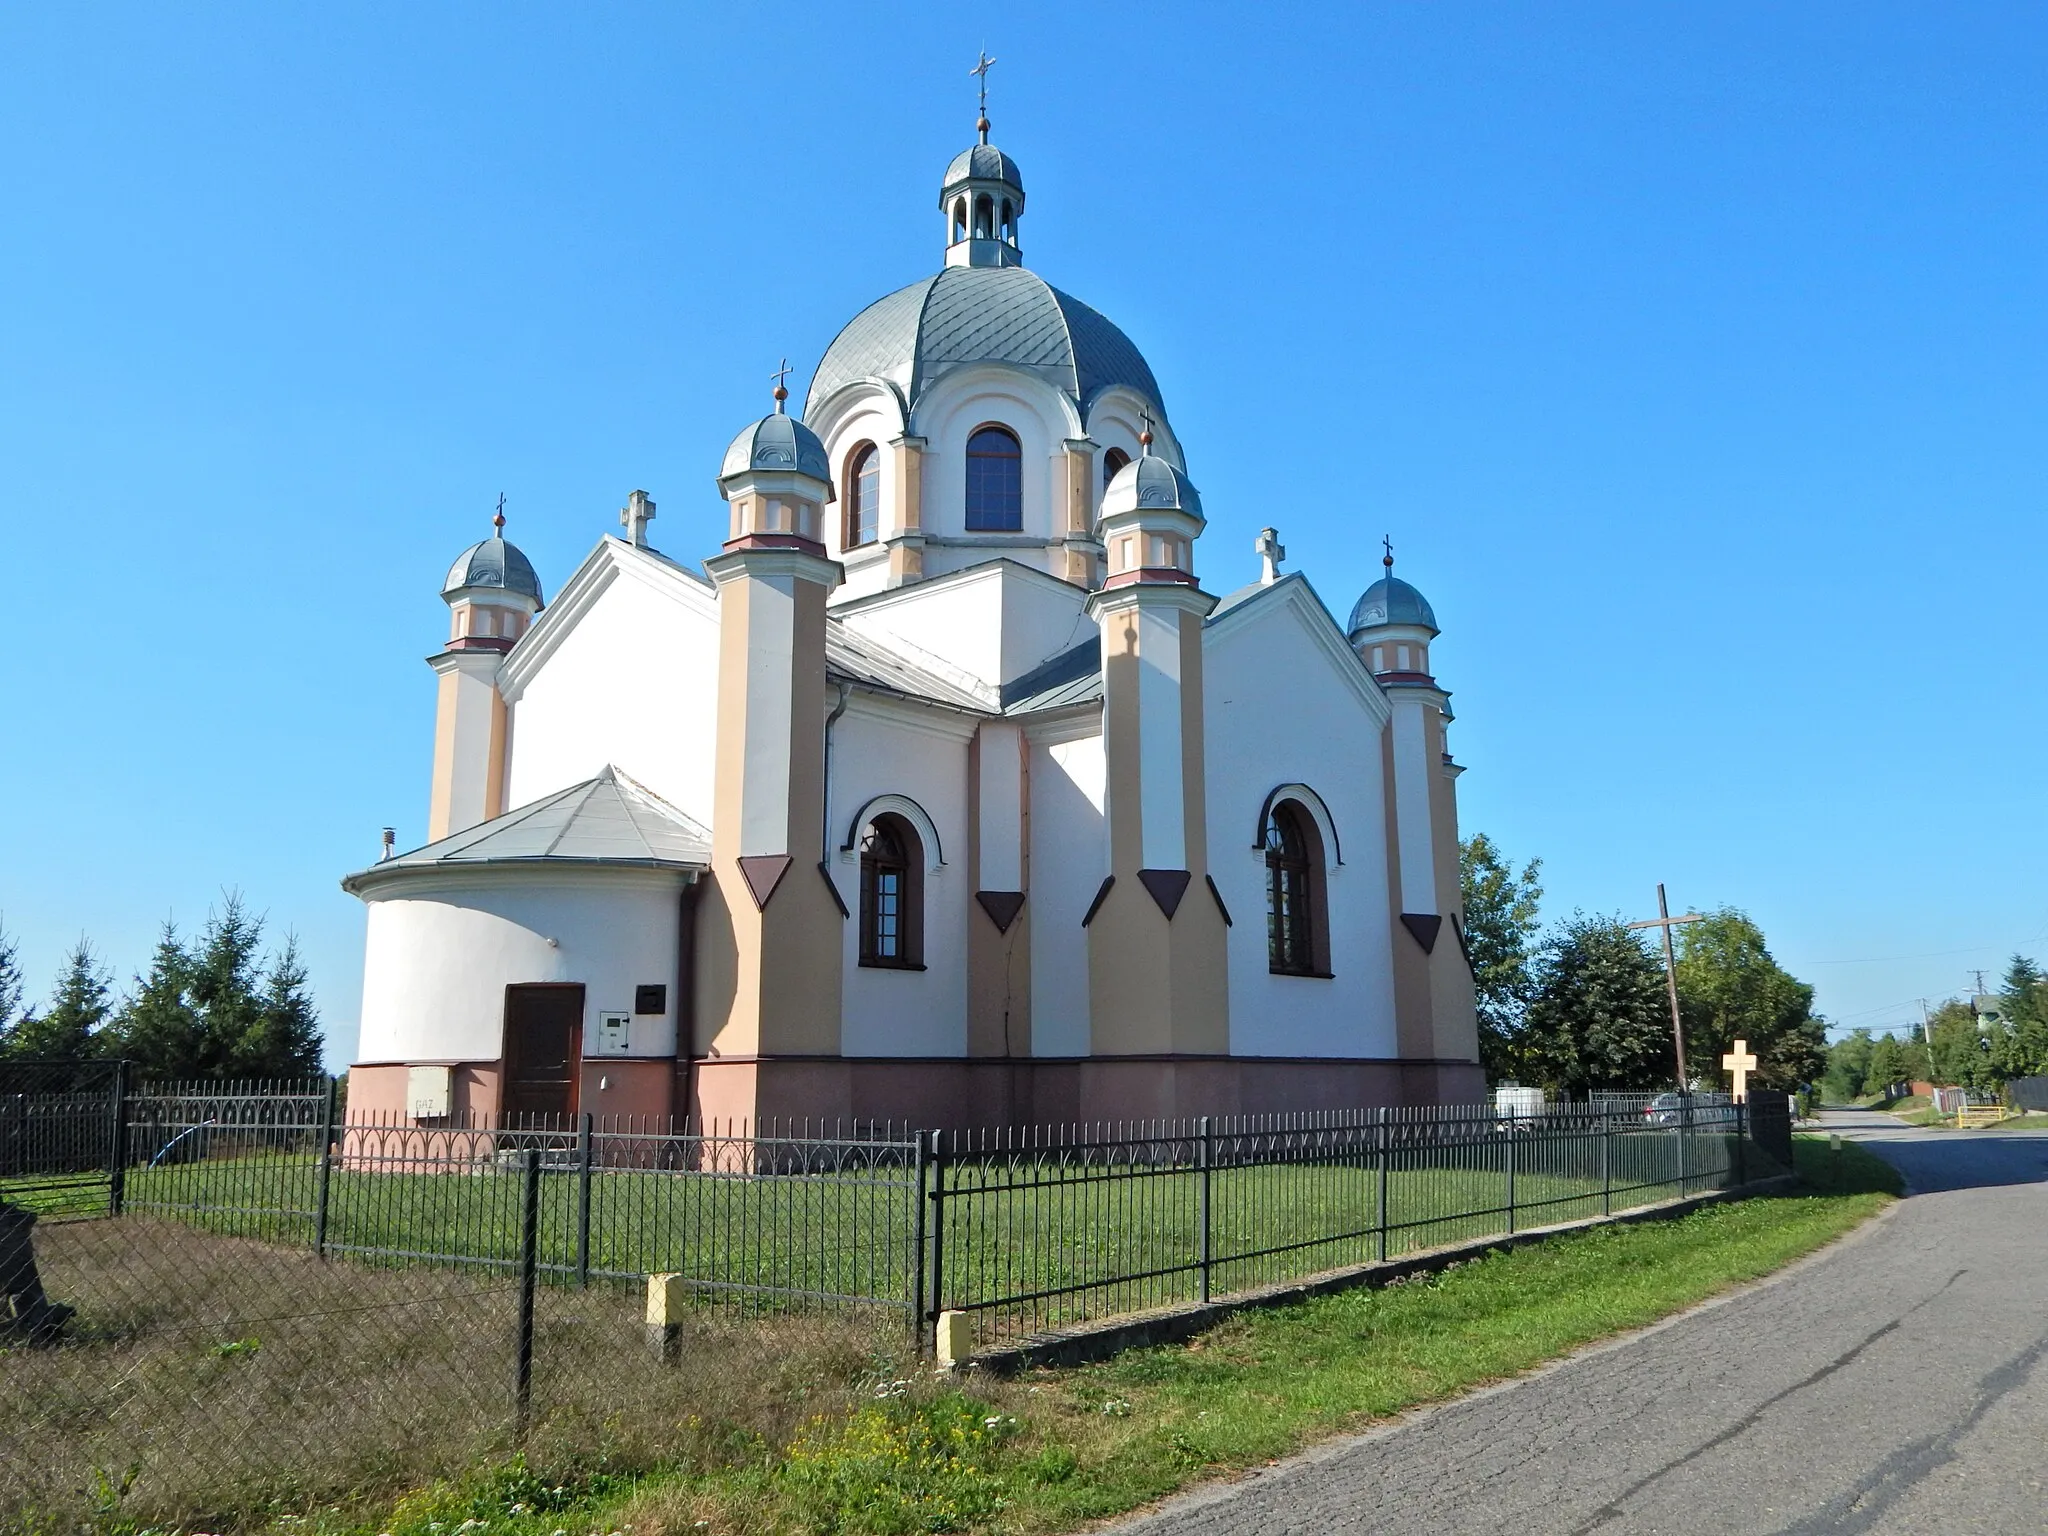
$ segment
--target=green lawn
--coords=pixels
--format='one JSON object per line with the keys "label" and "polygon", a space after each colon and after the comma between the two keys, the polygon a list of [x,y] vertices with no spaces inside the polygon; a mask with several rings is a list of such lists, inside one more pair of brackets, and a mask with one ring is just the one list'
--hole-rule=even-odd
{"label": "green lawn", "polygon": [[921,1378],[906,1360],[871,1357],[837,1376],[819,1368],[777,1390],[803,1406],[793,1421],[784,1400],[771,1424],[765,1400],[707,1397],[692,1417],[686,1447],[642,1466],[511,1462],[374,1507],[315,1509],[288,1527],[302,1536],[444,1536],[467,1520],[476,1536],[632,1531],[632,1536],[779,1536],[957,1530],[1029,1533],[1065,1531],[1429,1402],[1520,1373],[1590,1342],[1655,1320],[1771,1271],[1829,1242],[1879,1210],[1898,1189],[1892,1170],[1859,1147],[1801,1138],[1796,1155],[1806,1186],[1797,1193],[1712,1207],[1672,1221],[1596,1229],[1466,1263],[1437,1276],[1238,1316],[1188,1344],[1135,1351],[1083,1369],[1036,1371],[1014,1380]]}

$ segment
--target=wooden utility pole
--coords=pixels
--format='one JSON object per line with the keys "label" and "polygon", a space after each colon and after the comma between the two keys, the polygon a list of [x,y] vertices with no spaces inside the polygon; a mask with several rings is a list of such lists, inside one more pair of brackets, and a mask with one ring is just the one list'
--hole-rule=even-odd
{"label": "wooden utility pole", "polygon": [[1630,930],[1660,928],[1666,966],[1668,994],[1675,1048],[1679,1087],[1681,1092],[1690,1091],[1678,995],[1676,985],[1674,948],[1671,935],[1674,925],[1703,921],[1705,915],[1695,912],[1673,918],[1668,911],[1664,885],[1660,882],[1656,888],[1660,918],[1627,924]]}

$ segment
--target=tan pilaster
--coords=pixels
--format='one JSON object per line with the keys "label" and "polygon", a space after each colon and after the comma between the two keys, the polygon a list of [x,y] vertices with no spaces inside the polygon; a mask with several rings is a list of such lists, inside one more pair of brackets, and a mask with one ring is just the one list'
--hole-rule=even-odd
{"label": "tan pilaster", "polygon": [[437,674],[435,747],[428,824],[428,841],[434,841],[503,814],[507,764],[508,714],[496,680],[503,652],[493,649],[450,649],[428,659]]}
{"label": "tan pilaster", "polygon": [[778,413],[741,436],[729,451],[720,487],[734,508],[734,535],[706,566],[718,592],[720,627],[710,882],[699,905],[697,961],[700,1051],[713,1058],[762,1058],[761,1071],[719,1074],[715,1107],[700,1091],[698,1109],[762,1119],[785,1109],[761,1098],[768,1060],[776,1057],[833,1055],[839,1052],[843,914],[823,865],[826,600],[843,575],[817,538],[830,493],[822,447],[808,429]]}
{"label": "tan pilaster", "polygon": [[1215,600],[1189,585],[1128,585],[1095,594],[1089,604],[1102,627],[1105,684],[1104,729],[1111,870],[1088,927],[1092,1053],[1098,1056],[1129,1054],[1222,1054],[1229,1050],[1225,926],[1209,881],[1203,801],[1204,759],[1201,702],[1201,623]]}

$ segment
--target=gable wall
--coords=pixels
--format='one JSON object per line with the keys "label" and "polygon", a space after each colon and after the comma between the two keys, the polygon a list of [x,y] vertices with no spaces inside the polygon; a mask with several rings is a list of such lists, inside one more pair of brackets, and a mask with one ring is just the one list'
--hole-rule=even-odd
{"label": "gable wall", "polygon": [[[1228,628],[1210,632],[1204,654],[1210,866],[1235,924],[1229,931],[1230,1047],[1233,1056],[1391,1057],[1396,1055],[1386,870],[1385,787],[1380,726],[1294,612],[1277,600],[1269,613],[1240,615]],[[1265,858],[1253,848],[1261,805],[1272,788],[1293,781],[1315,790],[1331,811],[1344,863],[1326,857],[1331,979],[1272,975],[1267,960]]]}
{"label": "gable wall", "polygon": [[609,761],[706,826],[712,819],[718,633],[715,618],[694,611],[629,574],[621,574],[596,598],[525,687],[513,709],[509,807],[516,807],[593,776]]}

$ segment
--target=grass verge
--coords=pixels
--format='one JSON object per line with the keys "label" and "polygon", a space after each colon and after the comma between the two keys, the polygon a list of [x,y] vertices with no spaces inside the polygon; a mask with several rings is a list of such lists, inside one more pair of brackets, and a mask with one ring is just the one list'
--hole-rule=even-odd
{"label": "grass verge", "polygon": [[306,1536],[598,1536],[796,1536],[871,1536],[922,1531],[1055,1532],[1132,1509],[1196,1482],[1263,1464],[1311,1443],[1524,1371],[1588,1343],[1659,1319],[1807,1255],[1876,1213],[1899,1189],[1891,1168],[1861,1148],[1802,1137],[1795,1146],[1803,1187],[1793,1194],[1707,1208],[1677,1220],[1598,1229],[1461,1264],[1438,1275],[1238,1316],[1190,1343],[1141,1350],[1089,1367],[943,1382],[876,1359],[845,1381],[807,1380],[805,1416],[757,1428],[707,1402],[688,1420],[695,1452],[625,1477],[613,1469],[513,1462],[412,1494],[365,1523],[362,1512],[316,1511],[278,1527]]}

